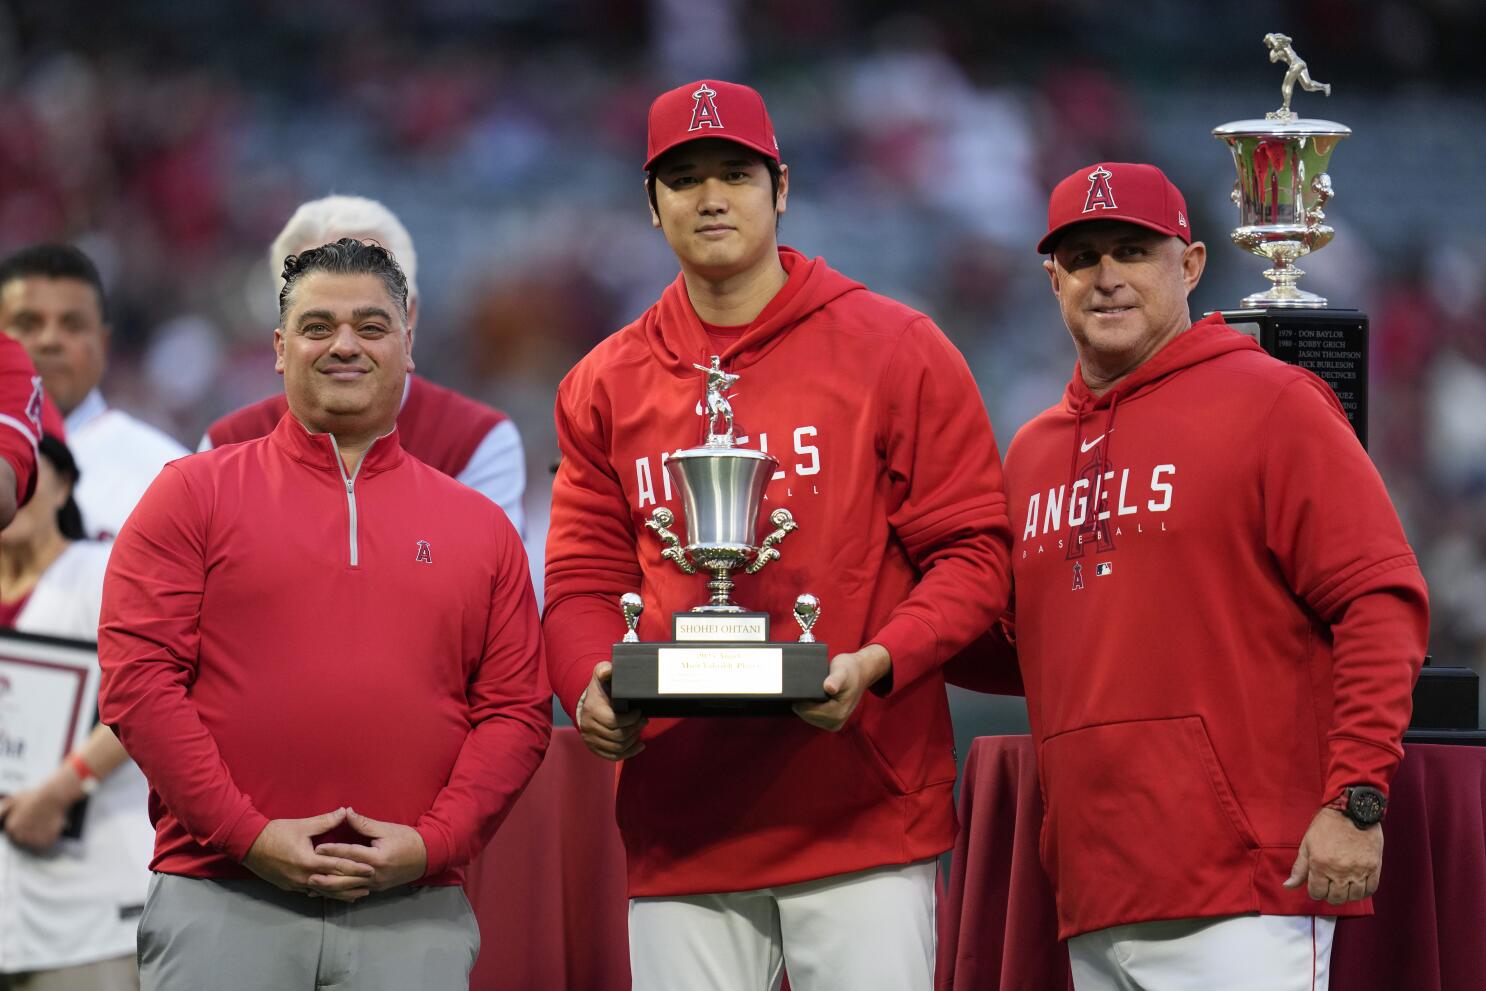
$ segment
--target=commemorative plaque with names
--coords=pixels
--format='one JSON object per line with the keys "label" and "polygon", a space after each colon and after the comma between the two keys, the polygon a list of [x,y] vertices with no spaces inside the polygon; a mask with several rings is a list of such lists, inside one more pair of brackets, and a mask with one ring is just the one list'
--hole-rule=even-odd
{"label": "commemorative plaque with names", "polygon": [[801,631],[797,641],[771,641],[770,614],[749,611],[732,601],[732,572],[740,567],[752,575],[781,556],[777,545],[798,527],[788,509],[776,508],[768,517],[773,529],[760,540],[756,531],[763,492],[778,463],[770,454],[736,446],[731,405],[726,393],[739,377],[721,370],[719,356],[712,357],[710,366],[695,366],[706,374],[705,411],[708,433],[702,446],[675,451],[666,458],[666,470],[682,499],[688,542],[675,534],[676,516],[667,506],[655,507],[645,524],[662,543],[661,556],[689,575],[700,568],[711,573],[709,601],[672,615],[671,642],[640,642],[635,628],[646,606],[638,594],[626,593],[619,602],[629,632],[613,647],[610,695],[616,712],[638,709],[651,716],[789,715],[795,702],[826,700],[822,685],[828,673],[828,650],[812,633],[822,605],[813,594],[797,595],[792,614]]}
{"label": "commemorative plaque with names", "polygon": [[[96,643],[0,630],[0,796],[38,786],[57,769],[69,753],[84,743],[96,723],[99,670]],[[85,798],[70,810],[63,836],[76,837],[80,832]]]}
{"label": "commemorative plaque with names", "polygon": [[1319,309],[1266,308],[1222,311],[1223,320],[1235,329],[1253,336],[1268,353],[1281,360],[1313,372],[1332,388],[1364,448],[1368,440],[1368,317],[1359,311],[1335,308]]}

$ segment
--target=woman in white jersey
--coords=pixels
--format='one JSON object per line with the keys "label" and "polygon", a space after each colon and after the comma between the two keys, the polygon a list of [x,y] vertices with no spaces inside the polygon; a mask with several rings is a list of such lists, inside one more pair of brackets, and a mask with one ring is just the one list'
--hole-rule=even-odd
{"label": "woman in white jersey", "polygon": [[[110,730],[100,725],[42,785],[0,799],[0,988],[4,991],[131,991],[138,988],[134,936],[148,885],[154,835],[146,810],[147,784]],[[96,641],[101,594],[110,545],[85,540],[81,518],[71,494],[79,472],[65,443],[48,434],[40,442],[35,495],[0,535],[0,625],[23,632]],[[80,839],[61,836],[69,807],[84,794],[89,795]]]}

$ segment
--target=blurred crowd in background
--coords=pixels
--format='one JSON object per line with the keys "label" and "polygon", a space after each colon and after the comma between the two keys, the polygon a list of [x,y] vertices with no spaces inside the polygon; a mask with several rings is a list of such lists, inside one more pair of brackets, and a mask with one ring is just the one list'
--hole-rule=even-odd
{"label": "blurred crowd in background", "polygon": [[1075,361],[1033,246],[1045,224],[1046,193],[1058,178],[1095,159],[1156,162],[1182,187],[1211,260],[1193,310],[1233,309],[1243,295],[1265,288],[1264,263],[1231,245],[1233,164],[1211,127],[1277,108],[1282,69],[1268,64],[1262,34],[1284,30],[1333,97],[1297,92],[1294,110],[1353,128],[1332,160],[1334,243],[1303,262],[1304,286],[1372,316],[1372,449],[1432,585],[1435,663],[1486,665],[1486,199],[1478,182],[1486,169],[1486,70],[1473,47],[1486,32],[1486,7],[1464,0],[1421,3],[1255,2],[1239,5],[1022,0],[1013,3],[671,0],[469,0],[99,4],[43,0],[0,4],[0,251],[51,238],[76,242],[98,262],[110,291],[111,363],[104,387],[111,400],[194,447],[211,419],[280,389],[270,354],[276,304],[267,246],[299,202],[337,191],[379,198],[405,221],[418,248],[422,307],[415,358],[422,373],[510,412],[527,441],[529,546],[538,576],[555,444],[550,407],[559,378],[595,343],[635,317],[676,274],[674,257],[650,223],[641,174],[648,100],[664,89],[701,75],[736,79],[760,89],[774,114],[792,191],[780,239],[933,316],[971,361],[1004,451],[1018,426],[1058,398]]}

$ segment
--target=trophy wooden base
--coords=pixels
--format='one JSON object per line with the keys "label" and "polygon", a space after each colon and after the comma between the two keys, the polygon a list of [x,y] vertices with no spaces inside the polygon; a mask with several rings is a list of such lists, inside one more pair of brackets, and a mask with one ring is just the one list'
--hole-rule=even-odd
{"label": "trophy wooden base", "polygon": [[637,709],[656,717],[701,716],[758,716],[793,715],[792,704],[799,701],[818,702],[827,699],[821,687],[828,673],[829,655],[826,643],[736,641],[615,643],[612,656],[613,670],[610,692],[617,713]]}

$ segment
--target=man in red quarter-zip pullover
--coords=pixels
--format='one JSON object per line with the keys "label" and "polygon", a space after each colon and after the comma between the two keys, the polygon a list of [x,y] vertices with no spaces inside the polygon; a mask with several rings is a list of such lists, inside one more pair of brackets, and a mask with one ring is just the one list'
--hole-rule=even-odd
{"label": "man in red quarter-zip pullover", "polygon": [[[933,975],[935,858],[952,844],[955,765],[941,663],[988,627],[1006,603],[1008,531],[997,450],[980,394],[961,356],[928,318],[775,241],[790,186],[761,96],[748,87],[709,79],[666,92],[651,106],[647,168],[653,220],[680,261],[681,274],[649,311],[598,346],[563,380],[555,408],[563,459],[555,483],[547,556],[545,632],[553,687],[595,754],[622,761],[616,813],[628,854],[631,962],[635,988],[763,991],[776,986],[785,965],[793,988],[929,989]],[[703,366],[714,355],[740,380],[732,393],[739,442],[779,457],[763,506],[787,505],[799,526],[767,572],[737,576],[736,600],[771,614],[776,631],[790,623],[794,596],[808,589],[823,601],[816,634],[833,648],[824,704],[797,706],[799,718],[651,720],[612,712],[607,692],[610,648],[625,632],[617,597],[637,591],[647,604],[638,631],[642,639],[668,639],[670,614],[698,604],[703,583],[676,570],[642,524],[655,505],[681,506],[664,473],[663,455],[702,439]]]}
{"label": "man in red quarter-zip pullover", "polygon": [[287,258],[275,345],[290,409],[269,436],[171,462],[153,484],[119,535],[108,568],[100,626],[101,712],[151,782],[150,807],[157,834],[153,881],[138,935],[142,985],[159,991],[340,986],[362,989],[465,989],[480,937],[459,885],[462,867],[482,849],[535,770],[550,734],[550,702],[540,676],[542,644],[522,544],[500,508],[483,496],[403,453],[394,426],[410,362],[406,280],[383,248],[346,239]]}
{"label": "man in red quarter-zip pullover", "polygon": [[1215,315],[1193,325],[1187,303],[1206,262],[1179,191],[1152,165],[1102,162],[1067,177],[1050,196],[1048,232],[1038,247],[1079,359],[1062,401],[1019,430],[1007,453],[1006,476],[1013,523],[1014,631],[1047,806],[1042,849],[1078,989],[1325,989],[1334,917],[1365,913],[1381,872],[1383,807],[1410,714],[1412,684],[1425,653],[1428,613],[1424,582],[1381,481],[1328,387],[1311,373],[1273,359]]}

